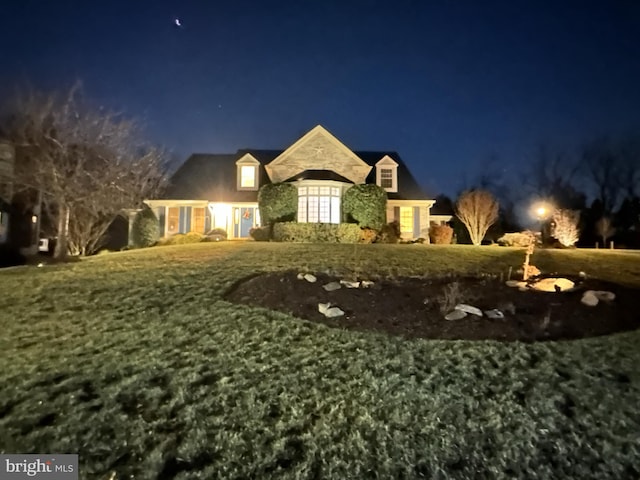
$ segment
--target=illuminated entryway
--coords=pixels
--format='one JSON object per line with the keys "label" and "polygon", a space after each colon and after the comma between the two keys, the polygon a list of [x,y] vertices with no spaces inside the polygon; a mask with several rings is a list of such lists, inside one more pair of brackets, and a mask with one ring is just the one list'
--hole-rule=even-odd
{"label": "illuminated entryway", "polygon": [[251,229],[259,225],[259,211],[257,207],[251,206],[245,207],[233,207],[233,238],[248,238]]}

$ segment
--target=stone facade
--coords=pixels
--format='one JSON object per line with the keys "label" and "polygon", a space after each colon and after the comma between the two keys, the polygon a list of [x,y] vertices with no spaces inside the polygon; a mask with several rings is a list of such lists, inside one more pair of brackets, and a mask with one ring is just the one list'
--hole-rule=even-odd
{"label": "stone facade", "polygon": [[310,132],[266,166],[264,166],[272,182],[281,182],[306,170],[330,170],[348,179],[356,184],[365,183],[367,176],[372,168],[356,156],[327,131],[321,127],[317,127]]}

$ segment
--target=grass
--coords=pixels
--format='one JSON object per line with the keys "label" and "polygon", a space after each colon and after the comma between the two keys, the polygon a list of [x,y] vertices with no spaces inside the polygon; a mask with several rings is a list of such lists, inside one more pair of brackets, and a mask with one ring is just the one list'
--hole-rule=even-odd
{"label": "grass", "polygon": [[[406,341],[381,335],[336,330],[263,309],[230,304],[222,299],[223,292],[242,277],[261,271],[291,269],[360,275],[389,276],[457,273],[499,273],[523,263],[523,249],[486,247],[397,245],[313,245],[225,242],[166,247],[103,255],[73,264],[0,270],[0,453],[80,453],[81,479],[168,478],[517,478],[631,478],[639,476],[640,331],[573,342],[535,344],[450,341]],[[578,272],[640,287],[640,252],[575,250],[534,252],[531,262],[544,271]]]}

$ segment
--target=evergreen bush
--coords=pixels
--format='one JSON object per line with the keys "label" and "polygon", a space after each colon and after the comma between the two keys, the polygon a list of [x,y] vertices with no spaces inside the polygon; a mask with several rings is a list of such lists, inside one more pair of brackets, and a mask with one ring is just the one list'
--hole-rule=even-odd
{"label": "evergreen bush", "polygon": [[159,225],[159,221],[154,212],[150,208],[145,207],[136,214],[133,221],[131,234],[132,236],[132,242],[135,247],[140,248],[150,247],[158,241],[160,233]]}
{"label": "evergreen bush", "polygon": [[343,210],[348,222],[354,221],[362,228],[371,228],[379,231],[384,225],[386,217],[387,193],[383,188],[373,184],[363,184],[361,185],[354,185],[345,192],[342,200]]}

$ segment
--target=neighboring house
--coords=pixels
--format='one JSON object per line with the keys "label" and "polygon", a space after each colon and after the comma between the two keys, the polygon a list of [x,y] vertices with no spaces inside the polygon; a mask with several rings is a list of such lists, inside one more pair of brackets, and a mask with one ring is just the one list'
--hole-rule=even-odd
{"label": "neighboring house", "polygon": [[261,225],[257,201],[259,188],[267,183],[290,182],[298,188],[298,222],[340,223],[343,219],[341,206],[343,193],[354,184],[374,183],[386,189],[388,195],[387,221],[399,221],[403,239],[427,238],[430,224],[430,210],[435,201],[425,195],[402,160],[396,152],[352,151],[319,124],[283,151],[243,149],[233,154],[194,154],[176,171],[165,194],[159,199],[145,201],[159,217],[162,236],[193,231],[203,233],[216,227],[227,231],[228,238],[247,238],[251,228]]}
{"label": "neighboring house", "polygon": [[12,211],[14,210],[11,203],[13,199],[12,185],[15,159],[15,153],[13,147],[10,143],[6,142],[0,140],[0,245],[8,244],[10,240],[9,233],[10,220]]}

